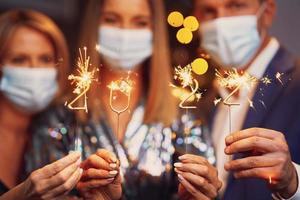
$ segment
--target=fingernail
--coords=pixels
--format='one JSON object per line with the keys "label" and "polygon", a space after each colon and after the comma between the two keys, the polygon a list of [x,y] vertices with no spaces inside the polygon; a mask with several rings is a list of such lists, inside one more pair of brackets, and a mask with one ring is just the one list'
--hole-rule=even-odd
{"label": "fingernail", "polygon": [[117,164],[113,163],[112,163],[108,165],[112,168],[117,168]]}
{"label": "fingernail", "polygon": [[83,169],[81,168],[79,168],[79,174],[81,175],[83,173]]}
{"label": "fingernail", "polygon": [[118,171],[114,170],[113,171],[109,171],[109,175],[116,176],[118,173]]}
{"label": "fingernail", "polygon": [[111,178],[107,179],[108,182],[110,182],[114,181],[114,178]]}
{"label": "fingernail", "polygon": [[182,160],[186,157],[183,155],[178,157],[179,160]]}
{"label": "fingernail", "polygon": [[178,176],[178,179],[181,183],[183,180],[183,176],[180,174],[176,175]]}
{"label": "fingernail", "polygon": [[226,171],[229,171],[230,165],[227,163],[225,163],[224,168]]}
{"label": "fingernail", "polygon": [[81,158],[80,158],[76,161],[76,165],[79,166],[80,166],[81,162]]}
{"label": "fingernail", "polygon": [[174,166],[178,168],[181,168],[183,164],[179,162],[175,162],[177,163],[174,163]]}
{"label": "fingernail", "polygon": [[229,148],[227,146],[224,150],[225,153],[228,154],[230,153]]}

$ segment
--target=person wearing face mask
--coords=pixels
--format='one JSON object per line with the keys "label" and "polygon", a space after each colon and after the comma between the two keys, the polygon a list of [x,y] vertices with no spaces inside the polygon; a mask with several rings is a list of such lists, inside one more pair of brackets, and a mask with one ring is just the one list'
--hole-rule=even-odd
{"label": "person wearing face mask", "polygon": [[[300,129],[299,103],[300,99],[299,91],[300,87],[300,70],[299,61],[284,48],[280,44],[278,40],[267,33],[272,24],[275,13],[276,3],[272,0],[195,0],[195,12],[201,24],[200,31],[201,41],[201,47],[209,53],[220,69],[229,70],[235,68],[240,72],[245,71],[260,80],[264,77],[272,78],[272,83],[268,85],[258,82],[254,89],[247,91],[241,90],[236,96],[232,97],[232,102],[239,102],[240,106],[231,106],[232,129],[233,133],[228,134],[228,125],[229,121],[228,108],[220,104],[215,110],[212,105],[211,124],[213,142],[216,149],[217,167],[223,186],[219,195],[221,199],[240,200],[254,199],[258,200],[275,199],[299,199],[299,189],[300,137],[299,133]],[[209,91],[215,94],[224,99],[231,92],[217,87],[216,91]],[[246,95],[253,100],[255,109],[251,109],[247,98],[242,97]],[[208,101],[213,105],[213,100]]]}
{"label": "person wearing face mask", "polygon": [[[31,161],[36,159],[35,155],[28,157],[29,148],[27,148],[31,142],[31,136],[30,124],[34,117],[61,96],[64,89],[66,74],[69,68],[67,47],[63,35],[56,25],[47,17],[40,13],[28,10],[12,10],[5,13],[0,16],[0,106],[1,113],[0,118],[0,138],[0,200],[10,200],[55,199],[60,199],[73,188],[81,177],[82,171],[79,166],[80,157],[80,153],[72,153],[54,162],[40,168],[33,169]],[[65,61],[57,67],[58,58],[62,58]]]}
{"label": "person wearing face mask", "polygon": [[[185,196],[213,199],[216,195],[221,183],[218,179],[216,170],[213,166],[214,160],[214,151],[205,127],[192,116],[182,115],[177,110],[179,102],[172,96],[170,87],[171,73],[166,24],[162,0],[133,0],[129,3],[123,0],[89,0],[86,7],[81,36],[80,47],[86,46],[93,67],[100,67],[99,78],[99,84],[93,84],[88,94],[89,113],[79,112],[75,113],[68,111],[64,105],[47,111],[38,123],[35,129],[41,135],[46,135],[49,129],[59,134],[62,128],[66,129],[61,139],[51,143],[51,149],[59,155],[66,154],[74,139],[72,132],[72,127],[77,126],[81,141],[82,156],[84,160],[81,165],[84,170],[81,180],[77,185],[77,189],[80,195],[86,198],[117,199],[122,195],[122,199],[137,200],[159,199],[164,200],[178,199],[177,188],[180,180],[179,191],[186,185],[190,186],[187,180],[192,181],[201,189],[201,193],[186,192],[179,197],[185,200]],[[120,115],[118,129],[118,120],[116,114],[111,109],[109,103],[110,90],[107,86],[113,81],[121,79],[125,80],[128,76],[134,82],[128,111]],[[113,102],[114,106],[121,109],[127,104],[127,96],[116,92],[116,98]],[[183,135],[185,124],[189,124],[191,132],[187,146],[188,152],[198,155],[185,154],[184,137]],[[203,175],[203,182],[199,182],[196,175]],[[96,150],[103,147],[107,150]],[[173,164],[177,168],[174,172]],[[192,173],[185,172],[192,169]],[[186,155],[177,158],[181,154]],[[87,190],[86,194],[80,194]]]}

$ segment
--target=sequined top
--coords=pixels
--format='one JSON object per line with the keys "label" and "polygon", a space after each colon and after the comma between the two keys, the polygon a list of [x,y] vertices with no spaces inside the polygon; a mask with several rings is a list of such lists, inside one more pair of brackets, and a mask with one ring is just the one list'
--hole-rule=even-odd
{"label": "sequined top", "polygon": [[[79,138],[77,141],[78,148],[82,153],[83,160],[95,152],[99,148],[103,148],[115,152],[121,162],[121,170],[124,178],[123,189],[123,199],[132,200],[153,200],[157,199],[164,200],[178,199],[177,194],[176,196],[178,183],[172,167],[178,156],[187,152],[203,156],[207,158],[210,163],[215,163],[215,158],[210,136],[206,128],[186,114],[181,116],[169,127],[164,127],[161,123],[147,124],[143,124],[144,110],[144,105],[140,104],[134,111],[126,130],[123,143],[119,143],[104,117],[98,120],[90,120],[85,124],[78,124],[75,119],[74,114],[68,110],[63,106],[52,107],[42,114],[33,122],[32,131],[33,134],[31,147],[26,156],[26,169],[28,173],[60,158],[68,154],[69,151],[74,149],[75,138]],[[190,134],[186,137],[184,135],[184,130],[189,130]]]}

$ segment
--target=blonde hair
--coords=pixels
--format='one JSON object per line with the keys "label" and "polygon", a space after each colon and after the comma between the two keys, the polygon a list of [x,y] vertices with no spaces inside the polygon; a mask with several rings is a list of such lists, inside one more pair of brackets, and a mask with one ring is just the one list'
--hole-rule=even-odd
{"label": "blonde hair", "polygon": [[[168,35],[165,21],[166,19],[164,8],[163,1],[159,0],[148,0],[153,14],[153,28],[154,32],[153,45],[153,53],[149,63],[150,66],[149,75],[145,80],[149,80],[146,84],[148,87],[146,93],[146,103],[144,119],[144,123],[152,123],[161,122],[165,125],[170,125],[175,120],[177,113],[176,99],[171,94],[170,82],[172,82],[171,73],[171,66],[168,39]],[[85,15],[83,19],[83,24],[80,43],[80,47],[86,46],[90,50],[89,53],[92,62],[94,66],[100,66],[100,62],[99,53],[94,50],[98,40],[98,31],[101,7],[104,1],[94,0],[89,0],[87,6]],[[99,102],[96,101],[99,99],[99,91],[93,87],[89,93],[90,108],[91,112],[99,112]]]}
{"label": "blonde hair", "polygon": [[59,63],[58,72],[59,76],[58,79],[59,87],[59,91],[57,97],[58,100],[63,95],[66,88],[66,77],[69,72],[69,56],[67,44],[63,34],[58,27],[50,18],[43,14],[35,11],[29,10],[21,10],[17,9],[6,12],[0,16],[0,63],[1,63],[6,52],[7,46],[11,38],[16,30],[20,27],[25,26],[31,28],[40,32],[48,37],[52,44],[55,50],[56,62]]}

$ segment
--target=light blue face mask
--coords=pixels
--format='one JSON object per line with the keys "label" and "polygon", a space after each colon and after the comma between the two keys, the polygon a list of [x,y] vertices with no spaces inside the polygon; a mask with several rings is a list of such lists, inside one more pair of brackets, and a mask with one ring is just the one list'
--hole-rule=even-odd
{"label": "light blue face mask", "polygon": [[261,45],[262,39],[258,31],[258,24],[257,22],[260,17],[265,9],[265,4],[263,4],[256,15],[237,16],[217,18],[217,19],[203,23],[200,29],[200,34],[202,37],[202,47],[220,64],[222,68],[233,68],[242,69],[251,61]]}
{"label": "light blue face mask", "polygon": [[58,89],[57,76],[57,70],[54,68],[38,68],[22,67],[4,66],[2,71],[3,73],[2,78],[0,84],[0,89],[4,96],[17,107],[21,110],[29,114],[34,114],[46,108],[54,98],[56,93]]}

